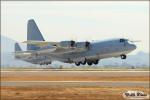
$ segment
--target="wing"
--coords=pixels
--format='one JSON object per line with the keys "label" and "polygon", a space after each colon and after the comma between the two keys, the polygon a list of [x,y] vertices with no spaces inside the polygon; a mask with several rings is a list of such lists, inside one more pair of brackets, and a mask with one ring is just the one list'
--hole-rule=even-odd
{"label": "wing", "polygon": [[78,52],[82,52],[88,50],[84,48],[77,48],[73,47],[75,48],[62,47],[56,47],[58,48],[54,51],[50,53],[53,54],[60,54],[69,53],[73,52],[71,53]]}
{"label": "wing", "polygon": [[[49,51],[51,50],[47,50],[45,49],[40,51],[44,51],[45,50],[50,52],[48,53],[55,54],[61,54],[65,53],[78,52],[82,52],[87,50],[87,48],[85,48],[85,47],[81,45],[73,47],[72,47],[68,45],[69,43],[66,45],[68,46],[64,45],[66,42],[65,43],[63,42],[55,42],[41,41],[27,40],[29,41],[25,41],[22,43],[25,43],[35,45],[41,47],[43,47],[49,45],[53,46],[55,49],[56,50]],[[78,43],[76,44],[80,44],[82,43]],[[51,49],[50,47],[49,49]]]}
{"label": "wing", "polygon": [[30,40],[22,42],[25,43],[35,45],[41,47],[49,45],[55,46],[59,46],[59,42],[53,42],[43,41],[39,41]]}

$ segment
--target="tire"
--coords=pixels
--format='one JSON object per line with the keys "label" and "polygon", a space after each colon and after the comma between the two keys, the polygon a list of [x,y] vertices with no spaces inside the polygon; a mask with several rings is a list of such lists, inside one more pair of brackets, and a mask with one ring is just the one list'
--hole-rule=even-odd
{"label": "tire", "polygon": [[87,64],[86,63],[86,61],[80,63],[83,65]]}
{"label": "tire", "polygon": [[77,66],[80,66],[80,62],[75,62],[76,67]]}
{"label": "tire", "polygon": [[121,59],[126,59],[126,55],[121,55]]}
{"label": "tire", "polygon": [[93,61],[94,64],[97,65],[99,61],[100,60],[97,60]]}
{"label": "tire", "polygon": [[92,64],[92,62],[87,62],[87,64],[91,66]]}

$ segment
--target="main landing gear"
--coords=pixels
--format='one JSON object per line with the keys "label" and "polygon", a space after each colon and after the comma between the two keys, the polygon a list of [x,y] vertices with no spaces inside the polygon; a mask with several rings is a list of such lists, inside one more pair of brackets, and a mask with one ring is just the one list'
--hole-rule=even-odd
{"label": "main landing gear", "polygon": [[90,66],[93,64],[97,65],[99,61],[100,60],[86,60],[83,62],[75,62],[76,67],[77,66],[80,66],[80,64],[85,65],[86,63]]}
{"label": "main landing gear", "polygon": [[40,65],[47,65],[52,63],[50,62],[44,62],[40,63]]}

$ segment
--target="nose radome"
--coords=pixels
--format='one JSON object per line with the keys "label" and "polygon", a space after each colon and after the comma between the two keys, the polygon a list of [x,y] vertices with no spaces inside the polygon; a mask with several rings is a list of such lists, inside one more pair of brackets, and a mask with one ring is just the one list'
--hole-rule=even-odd
{"label": "nose radome", "polygon": [[131,46],[133,50],[136,49],[136,45],[134,44],[131,45]]}

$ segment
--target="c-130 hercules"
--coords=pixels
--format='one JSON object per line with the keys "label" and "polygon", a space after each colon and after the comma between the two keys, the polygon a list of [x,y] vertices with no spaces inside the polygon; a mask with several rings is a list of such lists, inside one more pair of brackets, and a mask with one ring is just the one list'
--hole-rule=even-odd
{"label": "c-130 hercules", "polygon": [[94,65],[98,64],[99,60],[101,59],[113,57],[121,57],[121,59],[126,59],[126,54],[127,54],[136,49],[136,45],[132,43],[133,42],[128,39],[123,38],[117,39],[112,39],[103,41],[95,42],[91,42],[87,41],[83,42],[76,42],[72,40],[70,41],[53,42],[45,41],[43,37],[34,20],[33,19],[29,19],[31,20],[28,20],[27,29],[27,41],[22,42],[25,43],[27,43],[27,51],[22,51],[18,43],[15,44],[15,58],[18,59],[29,62],[33,64],[38,64],[42,65],[46,64],[46,65],[50,64],[54,61],[60,61],[66,63],[76,63],[74,64],[78,66],[81,65],[85,65],[86,63],[89,65],[96,64]]}

